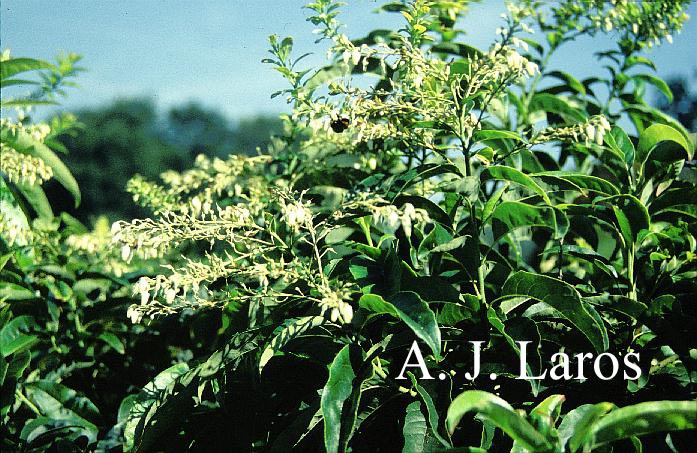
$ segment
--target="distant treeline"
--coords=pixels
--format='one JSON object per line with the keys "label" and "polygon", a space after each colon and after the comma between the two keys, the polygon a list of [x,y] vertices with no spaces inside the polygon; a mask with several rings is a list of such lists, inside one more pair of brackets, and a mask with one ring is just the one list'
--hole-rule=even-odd
{"label": "distant treeline", "polygon": [[63,159],[77,179],[82,192],[82,202],[79,209],[75,211],[68,196],[61,196],[62,187],[56,184],[47,187],[51,199],[57,201],[56,211],[68,211],[87,223],[99,215],[107,215],[111,220],[140,217],[146,214],[133,203],[125,189],[128,179],[137,173],[147,178],[156,179],[160,173],[168,169],[181,170],[190,168],[196,155],[223,156],[236,153],[253,154],[257,147],[265,148],[271,135],[281,131],[281,120],[272,116],[260,116],[243,119],[235,124],[218,112],[193,103],[174,107],[161,114],[151,99],[121,99],[102,107],[88,108],[75,112],[84,129],[74,136],[65,136],[62,140],[69,152]]}

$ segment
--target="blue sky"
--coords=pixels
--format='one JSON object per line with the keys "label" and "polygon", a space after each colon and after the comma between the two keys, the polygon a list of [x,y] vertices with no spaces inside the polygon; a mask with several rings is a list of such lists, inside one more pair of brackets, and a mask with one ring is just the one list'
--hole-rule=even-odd
{"label": "blue sky", "polygon": [[[153,97],[162,108],[191,100],[220,110],[232,119],[262,113],[278,113],[288,109],[283,98],[270,99],[270,93],[285,87],[282,78],[260,60],[266,56],[267,36],[273,33],[295,38],[297,55],[313,50],[316,54],[305,62],[310,65],[322,64],[325,48],[314,44],[313,26],[305,20],[308,11],[301,9],[306,0],[209,0],[197,2],[174,0],[81,1],[77,0],[1,0],[0,37],[2,48],[10,48],[14,56],[29,56],[50,59],[60,51],[73,51],[85,56],[81,65],[89,69],[78,78],[80,88],[72,90],[64,105],[70,108],[104,103],[116,97],[145,95]],[[694,74],[697,67],[697,5],[693,2],[688,11],[693,18],[672,45],[665,45],[649,54],[658,64],[658,74],[663,77]],[[567,45],[553,62],[559,69],[568,71],[580,78],[596,73],[599,65],[592,56],[592,52],[613,46],[611,36],[587,39]],[[462,27],[467,33],[466,41],[484,49],[493,41],[495,29],[501,25],[502,0],[486,0],[473,7]],[[351,0],[340,17],[346,23],[349,36],[358,37],[375,28],[389,28],[400,24],[400,15],[372,13],[380,3],[373,0]]]}

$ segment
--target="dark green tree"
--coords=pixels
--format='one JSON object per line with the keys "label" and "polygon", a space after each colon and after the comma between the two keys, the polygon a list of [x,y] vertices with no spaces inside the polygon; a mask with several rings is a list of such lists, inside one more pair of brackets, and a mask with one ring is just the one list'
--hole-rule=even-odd
{"label": "dark green tree", "polygon": [[55,195],[53,199],[63,203],[57,210],[69,212],[85,222],[103,213],[113,220],[121,218],[132,218],[145,215],[140,208],[134,205],[129,194],[125,192],[126,183],[136,173],[153,180],[162,172],[169,169],[182,170],[192,165],[196,155],[201,154],[221,157],[236,153],[254,154],[256,147],[264,147],[270,136],[280,130],[280,121],[272,117],[257,117],[243,120],[237,125],[233,124],[220,113],[192,103],[181,106],[176,106],[163,115],[159,114],[152,99],[121,99],[103,107],[86,108],[76,113],[83,126],[83,133],[62,137],[69,152],[64,161],[74,173],[83,193],[81,206],[76,210],[71,204],[69,197],[61,196],[64,189],[56,184],[47,185],[48,190]]}

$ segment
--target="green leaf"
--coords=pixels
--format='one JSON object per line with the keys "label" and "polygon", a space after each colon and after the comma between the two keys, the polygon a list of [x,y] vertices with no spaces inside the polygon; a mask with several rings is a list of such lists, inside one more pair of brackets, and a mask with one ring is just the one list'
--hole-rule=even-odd
{"label": "green leaf", "polygon": [[19,190],[34,210],[39,217],[50,219],[53,218],[53,212],[43,189],[38,185],[32,185],[20,183],[16,185]]}
{"label": "green leaf", "polygon": [[586,90],[583,84],[574,77],[566,72],[558,71],[550,71],[544,75],[556,78],[562,81],[572,90],[577,93],[584,95],[586,94]]}
{"label": "green leaf", "polygon": [[531,412],[531,414],[543,415],[550,417],[554,422],[557,419],[561,410],[561,406],[565,399],[565,395],[556,394],[548,397],[536,406]]}
{"label": "green leaf", "polygon": [[595,423],[585,443],[592,449],[608,443],[634,436],[641,436],[658,432],[694,429],[697,428],[697,401],[650,401],[614,410]]}
{"label": "green leaf", "polygon": [[546,192],[529,176],[514,168],[500,165],[498,166],[491,166],[486,169],[486,173],[494,179],[504,180],[518,184],[531,190],[540,196],[544,200],[546,204],[550,205],[552,204]]}
{"label": "green leaf", "polygon": [[[347,414],[345,409],[349,409],[349,400],[354,390],[354,381],[357,377],[358,373],[353,367],[351,359],[351,345],[346,345],[338,353],[329,367],[329,378],[322,392],[321,401],[321,410],[324,421],[324,441],[326,452],[331,453],[344,452],[351,433],[345,431],[345,417],[352,417],[355,421],[355,414]],[[350,423],[349,431],[353,429],[353,423]]]}
{"label": "green leaf", "polygon": [[574,452],[580,448],[593,424],[601,417],[614,408],[613,404],[604,402],[596,404],[586,404],[578,407],[565,415],[558,429],[558,434],[562,448],[568,444],[570,452]]}
{"label": "green leaf", "polygon": [[609,148],[629,166],[633,164],[635,157],[635,149],[633,144],[623,129],[614,125],[610,132],[604,136],[604,141]]}
{"label": "green leaf", "polygon": [[479,130],[474,133],[473,136],[474,141],[482,141],[498,139],[509,139],[517,141],[524,141],[521,135],[515,132],[506,130]]}
{"label": "green leaf", "polygon": [[513,409],[505,400],[488,392],[476,390],[470,390],[462,393],[455,398],[448,409],[446,424],[450,433],[453,433],[463,416],[470,412],[475,412],[493,423],[516,441],[531,451],[545,451],[551,449],[549,442],[528,423],[526,419],[517,413]]}
{"label": "green leaf", "polygon": [[1,80],[0,81],[0,87],[4,87],[18,85],[38,85],[38,82],[30,80],[22,79],[3,79]]}
{"label": "green leaf", "polygon": [[643,203],[638,199],[631,195],[622,194],[601,199],[596,201],[596,203],[605,204],[609,206],[613,211],[615,215],[615,220],[624,241],[627,246],[636,243],[642,230],[648,230],[650,226],[650,217],[647,209]]}
{"label": "green leaf", "polygon": [[516,201],[504,201],[495,208],[490,218],[493,230],[494,239],[497,240],[504,235],[516,229],[526,227],[540,227],[552,230],[555,238],[563,238],[569,227],[568,219],[564,213],[556,208],[546,206],[539,207]]}
{"label": "green leaf", "polygon": [[380,295],[370,294],[363,295],[359,301],[361,307],[378,314],[388,314],[402,320],[413,332],[431,348],[435,357],[440,359],[441,344],[441,334],[437,323],[435,314],[423,300],[415,292],[399,292],[385,300]]}
{"label": "green leaf", "polygon": [[648,160],[658,160],[664,162],[670,162],[683,159],[692,160],[692,146],[684,136],[677,130],[670,126],[662,124],[654,124],[643,131],[639,137],[635,166],[638,166],[640,173],[642,168]]}
{"label": "green leaf", "polygon": [[565,282],[548,276],[522,271],[518,271],[510,276],[506,281],[503,286],[501,299],[505,298],[525,296],[547,304],[556,310],[586,337],[599,353],[607,350],[609,342],[606,328],[591,306],[585,303],[576,289]]}
{"label": "green leaf", "polygon": [[37,298],[36,293],[29,289],[14,283],[0,282],[0,301],[28,300]]}
{"label": "green leaf", "polygon": [[146,424],[153,406],[159,401],[160,393],[178,378],[188,371],[190,367],[185,363],[179,363],[168,368],[161,372],[141,390],[132,406],[127,420],[124,426],[125,448],[130,451],[133,448],[136,441],[136,436],[140,436],[142,432],[138,433],[137,430],[140,425],[141,429]]}
{"label": "green leaf", "polygon": [[5,101],[0,102],[0,104],[3,108],[14,107],[25,107],[41,105],[58,105],[58,103],[54,101],[47,100],[25,99],[13,99]]}
{"label": "green leaf", "polygon": [[638,74],[630,76],[632,79],[639,80],[648,84],[652,85],[662,93],[664,94],[668,102],[671,103],[673,102],[673,95],[672,91],[666,82],[661,78],[651,74]]}
{"label": "green leaf", "polygon": [[53,419],[78,422],[89,439],[90,443],[95,442],[98,432],[96,425],[99,415],[97,407],[87,398],[80,395],[75,391],[61,384],[46,380],[42,380],[24,384],[27,396],[43,415]]}
{"label": "green leaf", "polygon": [[420,385],[413,373],[407,372],[413,386],[416,390],[424,404],[425,404],[428,416],[428,424],[434,437],[446,448],[453,446],[446,439],[442,437],[438,431],[438,428],[440,424],[438,412],[431,396],[424,387]]}
{"label": "green leaf", "polygon": [[97,337],[103,341],[107,344],[119,354],[125,354],[125,348],[122,341],[114,334],[110,332],[103,332]]}
{"label": "green leaf", "polygon": [[561,190],[574,190],[579,192],[584,195],[588,195],[588,192],[594,192],[606,195],[615,195],[620,193],[619,189],[614,185],[606,180],[598,177],[580,173],[565,171],[548,171],[535,173],[530,175],[531,177],[538,178],[548,184],[554,186]]}
{"label": "green leaf", "polygon": [[276,329],[274,337],[264,350],[259,360],[259,372],[261,372],[270,359],[286,344],[293,339],[314,328],[321,325],[327,320],[322,316],[307,316],[294,319],[288,320],[283,325]]}
{"label": "green leaf", "polygon": [[537,111],[542,111],[554,113],[560,116],[566,120],[566,122],[584,122],[586,119],[586,114],[579,109],[571,105],[567,100],[562,97],[546,93],[536,93],[531,100],[529,110],[531,113]]}
{"label": "green leaf", "polygon": [[627,58],[624,65],[625,69],[631,68],[636,65],[643,65],[647,66],[651,68],[655,71],[656,67],[654,63],[649,59],[645,57],[641,56],[632,55]]}
{"label": "green leaf", "polygon": [[501,198],[507,189],[508,189],[509,183],[505,183],[505,184],[498,188],[485,203],[482,213],[482,218],[485,223],[490,217]]}
{"label": "green leaf", "polygon": [[424,450],[427,432],[426,420],[421,410],[421,403],[418,401],[414,401],[407,406],[402,430],[404,441],[403,453],[423,453]]}
{"label": "green leaf", "polygon": [[639,321],[642,316],[648,309],[647,305],[639,301],[636,301],[624,296],[616,295],[603,295],[601,296],[594,296],[586,297],[583,299],[600,308],[621,313]]}
{"label": "green leaf", "polygon": [[35,70],[56,70],[55,66],[47,62],[40,60],[29,58],[12,58],[8,60],[0,62],[0,80],[4,80],[10,77],[20,73]]}
{"label": "green leaf", "polygon": [[16,317],[6,324],[5,324],[0,332],[0,352],[4,358],[13,354],[27,349],[36,343],[39,338],[35,335],[26,334],[35,326],[34,317],[24,315]]}

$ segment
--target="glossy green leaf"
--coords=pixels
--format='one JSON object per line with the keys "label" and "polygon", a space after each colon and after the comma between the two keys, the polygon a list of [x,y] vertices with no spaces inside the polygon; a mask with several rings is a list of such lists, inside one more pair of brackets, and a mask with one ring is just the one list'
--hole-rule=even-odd
{"label": "glossy green leaf", "polygon": [[543,206],[539,207],[515,201],[506,201],[499,204],[494,210],[490,218],[494,235],[494,239],[498,239],[504,235],[518,228],[531,227],[540,227],[552,230],[555,238],[563,238],[569,227],[568,219],[563,212],[555,208]]}
{"label": "glossy green leaf", "polygon": [[563,317],[583,334],[598,352],[606,351],[609,345],[607,330],[604,324],[597,319],[597,315],[590,305],[585,303],[576,289],[565,282],[548,276],[522,271],[518,271],[510,276],[503,285],[501,297],[505,298],[525,296],[547,304],[559,312]]}
{"label": "glossy green leaf", "polygon": [[697,401],[692,401],[654,401],[641,403],[614,410],[595,423],[588,435],[586,442],[592,449],[605,444],[635,436],[641,436],[653,433],[669,431],[697,429]]}
{"label": "glossy green leaf", "polygon": [[328,453],[344,452],[348,441],[347,433],[342,433],[345,407],[353,391],[354,381],[357,377],[357,372],[352,366],[350,354],[350,345],[346,345],[338,353],[329,367],[329,378],[322,392],[321,401],[321,409],[324,422],[324,442],[325,448]]}
{"label": "glossy green leaf", "polygon": [[125,348],[123,343],[120,338],[116,335],[110,332],[103,332],[97,337],[103,341],[107,344],[115,351],[120,354],[125,354]]}
{"label": "glossy green leaf", "polygon": [[586,114],[577,108],[572,106],[567,100],[562,97],[546,93],[536,93],[532,99],[529,108],[530,112],[541,111],[554,113],[561,116],[568,122],[582,122],[586,120]]}
{"label": "glossy green leaf", "polygon": [[77,421],[85,430],[85,434],[89,436],[91,442],[95,442],[98,431],[96,424],[99,414],[98,408],[90,400],[64,385],[45,380],[24,384],[27,396],[43,415],[55,420]]}
{"label": "glossy green leaf", "polygon": [[421,411],[421,404],[418,400],[407,405],[402,432],[404,440],[404,446],[402,450],[403,453],[423,453],[428,430],[425,417]]}
{"label": "glossy green leaf", "polygon": [[636,243],[639,237],[639,233],[643,230],[648,230],[650,226],[650,219],[648,211],[646,207],[640,200],[633,196],[623,194],[600,199],[595,202],[609,206],[615,214],[615,221],[626,245]]}
{"label": "glossy green leaf", "polygon": [[7,357],[18,352],[28,349],[38,341],[38,336],[29,333],[35,328],[35,322],[33,317],[24,315],[16,317],[2,327],[0,331],[0,352],[3,357]]}
{"label": "glossy green leaf", "polygon": [[160,394],[165,388],[176,380],[180,376],[190,370],[186,363],[179,363],[168,368],[159,373],[153,380],[148,383],[138,395],[136,401],[134,402],[127,420],[124,426],[125,447],[130,450],[135,446],[137,438],[142,435],[142,431],[148,419],[152,416],[151,409],[158,401]]}
{"label": "glossy green leaf", "polygon": [[276,330],[275,335],[263,352],[260,358],[258,367],[260,372],[272,357],[286,344],[293,339],[314,328],[322,324],[327,320],[322,316],[308,316],[295,319],[289,320]]}
{"label": "glossy green leaf", "polygon": [[512,131],[504,130],[478,130],[473,135],[473,139],[476,141],[480,141],[500,139],[509,139],[517,141],[523,141],[523,138],[517,133]]}
{"label": "glossy green leaf", "polygon": [[560,190],[572,190],[577,191],[586,196],[590,192],[594,192],[606,195],[615,195],[620,193],[618,188],[610,182],[604,179],[594,176],[580,173],[564,171],[548,171],[531,174],[530,176],[537,179],[538,178],[548,184]]}
{"label": "glossy green leaf", "polygon": [[546,192],[529,176],[512,167],[503,166],[499,165],[500,166],[491,166],[486,169],[486,173],[490,176],[495,179],[503,180],[518,184],[529,189],[540,196],[544,200],[546,204],[550,205],[552,204]]}
{"label": "glossy green leaf", "polygon": [[470,390],[462,393],[455,398],[448,409],[446,424],[450,433],[453,433],[463,416],[470,412],[474,412],[488,419],[512,438],[531,451],[544,451],[551,448],[549,442],[540,434],[504,400],[497,396],[484,391]]}
{"label": "glossy green leaf", "polygon": [[53,213],[48,199],[46,196],[44,191],[41,186],[37,185],[21,184],[16,184],[16,186],[34,210],[38,216],[49,219],[53,217]]}
{"label": "glossy green leaf", "polygon": [[653,86],[663,94],[666,98],[669,103],[673,102],[673,95],[672,91],[667,83],[661,78],[651,74],[638,74],[630,76],[633,79],[638,80],[649,84]]}
{"label": "glossy green leaf", "polygon": [[[682,159],[686,159],[690,160],[692,157],[692,146],[684,136],[677,130],[670,126],[662,124],[654,124],[646,129],[640,134],[637,148],[636,161],[636,165],[643,166],[647,160],[651,159],[660,160],[666,162]],[[663,147],[657,148],[660,143],[664,143]]]}
{"label": "glossy green leaf", "polygon": [[431,396],[425,388],[419,384],[413,373],[407,372],[413,386],[419,395],[425,406],[428,417],[428,426],[432,435],[439,441],[441,445],[447,448],[452,446],[438,431],[440,423],[438,411]]}
{"label": "glossy green leaf", "polygon": [[574,452],[580,448],[594,423],[601,417],[614,408],[613,404],[604,402],[596,404],[586,404],[578,407],[566,414],[559,426],[558,431],[560,442],[563,448],[568,444],[569,451]]}
{"label": "glossy green leaf", "polygon": [[609,148],[629,166],[633,164],[635,157],[635,149],[633,144],[623,129],[614,125],[610,132],[604,136],[604,141]]}
{"label": "glossy green leaf", "polygon": [[385,300],[380,295],[370,294],[363,295],[359,301],[360,306],[372,312],[380,314],[388,314],[403,321],[414,333],[417,337],[424,341],[431,349],[436,357],[439,358],[441,349],[441,336],[435,314],[423,300],[415,292],[400,292]]}

